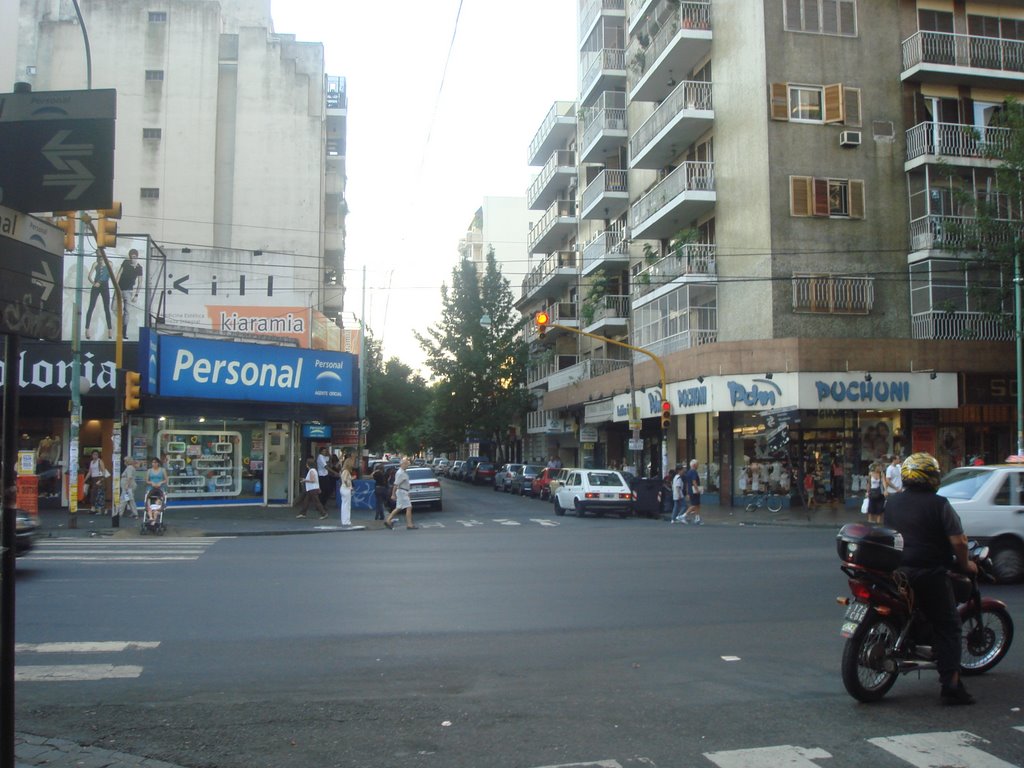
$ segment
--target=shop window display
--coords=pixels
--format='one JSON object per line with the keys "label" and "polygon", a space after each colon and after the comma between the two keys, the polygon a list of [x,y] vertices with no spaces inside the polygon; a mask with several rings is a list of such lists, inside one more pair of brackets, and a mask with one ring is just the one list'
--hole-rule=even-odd
{"label": "shop window display", "polygon": [[168,477],[168,493],[171,498],[192,497],[215,497],[238,496],[242,490],[241,433],[236,431],[165,430],[158,433],[157,440]]}

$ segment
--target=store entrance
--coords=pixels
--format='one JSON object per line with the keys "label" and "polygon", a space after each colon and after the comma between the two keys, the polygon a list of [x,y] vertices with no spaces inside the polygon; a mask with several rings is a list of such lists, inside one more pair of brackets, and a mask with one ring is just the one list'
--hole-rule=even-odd
{"label": "store entrance", "polygon": [[291,487],[291,468],[289,459],[290,451],[290,429],[286,424],[267,429],[265,476],[266,504],[288,504],[292,502],[289,491]]}

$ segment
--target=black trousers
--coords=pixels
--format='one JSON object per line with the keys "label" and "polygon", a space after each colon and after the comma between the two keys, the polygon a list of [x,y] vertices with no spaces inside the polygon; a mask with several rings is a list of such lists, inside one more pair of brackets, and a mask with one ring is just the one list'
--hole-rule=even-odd
{"label": "black trousers", "polygon": [[904,568],[914,593],[915,603],[933,626],[933,644],[940,681],[945,686],[950,685],[953,675],[960,671],[962,637],[961,636],[961,624],[951,583],[945,569]]}

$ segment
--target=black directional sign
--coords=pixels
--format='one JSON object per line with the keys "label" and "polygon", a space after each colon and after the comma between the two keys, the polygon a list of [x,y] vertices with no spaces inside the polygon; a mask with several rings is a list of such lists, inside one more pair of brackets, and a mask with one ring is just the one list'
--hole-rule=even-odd
{"label": "black directional sign", "polygon": [[53,341],[61,340],[61,329],[63,286],[63,231],[46,222],[0,205],[0,333]]}
{"label": "black directional sign", "polygon": [[64,210],[86,210],[108,208],[113,204],[114,131],[116,109],[116,91],[112,89],[95,90],[35,92],[0,94],[0,204],[25,212],[46,212]]}

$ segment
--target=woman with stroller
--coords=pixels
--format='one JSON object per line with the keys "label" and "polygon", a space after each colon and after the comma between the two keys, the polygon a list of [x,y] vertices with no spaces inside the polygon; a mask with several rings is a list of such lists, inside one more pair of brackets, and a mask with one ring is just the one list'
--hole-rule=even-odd
{"label": "woman with stroller", "polygon": [[151,496],[159,496],[161,509],[166,501],[167,474],[159,458],[154,457],[147,473],[146,481],[148,488],[146,496],[147,500],[146,509],[147,523],[154,524],[159,522],[159,512],[152,508],[148,501]]}

